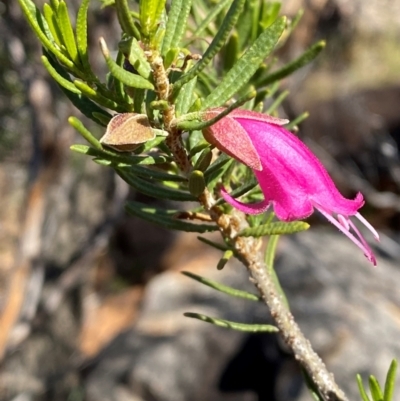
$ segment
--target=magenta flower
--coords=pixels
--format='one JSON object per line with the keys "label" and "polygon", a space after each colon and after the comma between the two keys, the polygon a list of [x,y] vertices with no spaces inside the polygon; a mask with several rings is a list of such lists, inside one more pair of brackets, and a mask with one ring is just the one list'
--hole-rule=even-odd
{"label": "magenta flower", "polygon": [[[253,169],[264,196],[264,200],[258,203],[250,204],[242,203],[232,197],[223,188],[222,195],[226,202],[245,213],[250,214],[258,214],[264,212],[272,204],[276,216],[283,221],[291,221],[305,218],[311,215],[315,208],[321,213],[363,251],[368,260],[376,266],[376,259],[371,249],[360,232],[349,217],[354,216],[369,229],[378,241],[379,237],[377,231],[357,212],[364,204],[363,195],[359,192],[353,201],[343,197],[338,190],[324,167],[314,154],[294,135],[282,127],[287,121],[250,111],[236,109],[229,115],[203,131],[206,140],[221,150]],[[211,109],[205,113],[205,120],[212,119],[224,109]]]}

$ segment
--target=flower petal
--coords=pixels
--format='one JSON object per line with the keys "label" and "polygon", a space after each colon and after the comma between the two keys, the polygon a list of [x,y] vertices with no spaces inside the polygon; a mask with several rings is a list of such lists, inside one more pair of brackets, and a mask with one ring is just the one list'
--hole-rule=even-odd
{"label": "flower petal", "polygon": [[[210,143],[214,145],[219,149],[246,165],[255,170],[261,170],[262,168],[259,155],[247,133],[240,124],[228,116],[217,122],[210,127],[203,130],[204,138]],[[218,112],[214,113],[214,111],[207,114],[207,118],[212,118],[219,114]]]}
{"label": "flower petal", "polygon": [[[238,122],[248,134],[258,152],[263,167],[262,172],[256,174],[265,197],[271,201],[277,201],[281,199],[293,197],[294,199],[292,203],[297,202],[300,216],[303,209],[309,210],[309,206],[305,207],[301,202],[313,201],[324,206],[327,210],[345,215],[355,215],[360,207],[364,204],[362,195],[358,194],[354,200],[348,200],[341,195],[324,167],[312,152],[295,136],[280,126],[246,119],[238,118]],[[271,185],[271,177],[275,182],[280,183],[279,188],[275,185]]]}
{"label": "flower petal", "polygon": [[268,208],[270,204],[271,203],[266,200],[265,200],[261,202],[250,204],[246,204],[238,201],[229,194],[227,192],[223,187],[221,190],[221,194],[225,201],[237,209],[247,214],[259,214],[265,212]]}

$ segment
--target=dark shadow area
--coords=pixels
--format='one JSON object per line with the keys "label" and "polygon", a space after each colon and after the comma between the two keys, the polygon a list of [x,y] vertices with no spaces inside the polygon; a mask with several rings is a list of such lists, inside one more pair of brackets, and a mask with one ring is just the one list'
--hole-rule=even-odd
{"label": "dark shadow area", "polygon": [[[252,391],[258,395],[258,401],[286,401],[294,399],[299,395],[302,388],[301,374],[290,374],[285,386],[283,386],[279,383],[282,379],[283,375],[287,375],[286,368],[294,363],[293,358],[290,354],[283,350],[279,343],[277,336],[272,334],[252,334],[246,338],[241,347],[227,365],[220,379],[219,387],[222,392],[229,392]],[[284,387],[284,395],[282,392],[282,387]]]}

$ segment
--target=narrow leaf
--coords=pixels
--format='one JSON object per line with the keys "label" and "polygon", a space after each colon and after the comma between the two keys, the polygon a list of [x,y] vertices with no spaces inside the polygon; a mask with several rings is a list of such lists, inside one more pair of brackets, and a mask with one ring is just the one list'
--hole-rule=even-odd
{"label": "narrow leaf", "polygon": [[207,16],[203,19],[201,23],[198,27],[193,33],[193,37],[202,37],[203,31],[207,28],[208,28],[211,22],[215,19],[217,15],[227,7],[234,0],[223,0],[218,2],[217,2],[213,8],[210,11]]}
{"label": "narrow leaf", "polygon": [[189,193],[159,185],[156,185],[150,182],[138,177],[131,174],[122,169],[116,169],[117,174],[127,182],[127,183],[138,191],[146,195],[159,199],[164,199],[178,201],[196,201],[196,197],[193,196]]}
{"label": "narrow leaf", "polygon": [[250,90],[243,96],[233,103],[228,107],[224,108],[222,112],[215,117],[211,119],[204,121],[199,120],[199,113],[195,112],[185,115],[176,121],[176,125],[179,129],[187,131],[202,130],[213,125],[229,114],[234,110],[238,108],[256,96],[256,92],[254,88],[250,88]]}
{"label": "narrow leaf", "polygon": [[396,380],[397,365],[397,361],[394,359],[391,363],[391,364],[386,377],[384,392],[384,396],[383,401],[392,401],[393,397]]}
{"label": "narrow leaf", "polygon": [[176,116],[179,117],[187,113],[193,103],[194,99],[194,91],[196,87],[197,81],[197,76],[190,81],[182,87],[176,100]]}
{"label": "narrow leaf", "polygon": [[139,5],[140,13],[140,23],[144,37],[149,38],[153,35],[156,30],[162,14],[164,10],[166,0],[140,0],[140,7]]}
{"label": "narrow leaf", "polygon": [[125,207],[128,214],[132,215],[164,227],[166,228],[178,230],[186,232],[192,232],[203,233],[213,231],[217,231],[218,229],[217,225],[205,224],[197,224],[173,218],[177,211],[166,210],[157,208],[151,208],[147,205],[138,202],[130,201]]}
{"label": "narrow leaf", "polygon": [[187,271],[182,271],[181,273],[186,276],[195,280],[218,291],[226,294],[231,296],[258,302],[262,300],[261,297],[251,293],[233,288],[222,284],[215,281],[195,274]]}
{"label": "narrow leaf", "polygon": [[91,156],[102,159],[109,160],[116,163],[124,163],[132,165],[150,165],[155,164],[164,163],[168,160],[162,156],[129,156],[103,149],[102,150],[89,147],[90,146],[77,144],[71,146],[70,149],[79,153],[85,154]]}
{"label": "narrow leaf", "polygon": [[181,176],[175,174],[171,174],[160,171],[153,168],[144,167],[139,165],[130,165],[119,163],[114,166],[122,169],[126,169],[133,174],[143,178],[152,179],[160,181],[173,182],[184,182],[188,180]]}
{"label": "narrow leaf", "polygon": [[70,19],[69,17],[68,10],[66,3],[62,0],[59,4],[57,14],[59,24],[63,39],[64,44],[74,64],[79,65],[80,63],[74,34]]}
{"label": "narrow leaf", "polygon": [[145,79],[150,79],[152,72],[151,67],[138,41],[134,38],[131,38],[124,40],[119,43],[119,49],[125,56],[134,69]]}
{"label": "narrow leaf", "polygon": [[83,93],[69,80],[62,77],[56,70],[52,65],[47,57],[43,55],[41,58],[43,64],[50,75],[60,86],[69,91],[73,93],[81,95],[79,94]]}
{"label": "narrow leaf", "polygon": [[117,16],[120,24],[124,32],[129,36],[135,37],[136,39],[140,39],[140,33],[136,27],[134,23],[132,15],[127,0],[115,0],[115,4],[117,11]]}
{"label": "narrow leaf", "polygon": [[199,61],[185,74],[174,84],[173,97],[175,97],[178,93],[178,89],[191,80],[201,72],[211,61],[224,44],[229,34],[236,22],[243,8],[245,0],[234,0],[221,26],[213,40],[200,61]]}
{"label": "narrow leaf", "polygon": [[297,126],[299,124],[307,118],[309,117],[309,113],[308,112],[304,112],[298,116],[289,123],[285,125],[284,124],[284,128],[290,131],[291,130],[295,129]]}
{"label": "narrow leaf", "polygon": [[54,10],[53,9],[49,4],[45,3],[43,6],[43,13],[48,25],[50,31],[55,41],[60,48],[63,46],[62,39],[62,35],[57,22]]}
{"label": "narrow leaf", "polygon": [[290,75],[297,70],[306,65],[316,58],[319,54],[325,47],[326,44],[325,41],[319,41],[313,45],[300,56],[300,57],[289,63],[280,69],[268,75],[264,78],[259,80],[256,85],[259,87],[268,85],[276,81],[279,81],[285,77]]}
{"label": "narrow leaf", "polygon": [[92,71],[89,63],[88,52],[88,43],[87,20],[87,16],[89,5],[90,0],[82,0],[81,4],[78,11],[76,23],[76,37],[78,54],[82,64],[86,71]]}
{"label": "narrow leaf", "polygon": [[183,314],[184,316],[197,319],[206,322],[213,324],[217,326],[231,329],[239,331],[256,333],[263,332],[267,332],[272,333],[280,331],[277,327],[271,325],[259,324],[246,324],[234,322],[228,320],[210,317],[202,314],[188,312]]}
{"label": "narrow leaf", "polygon": [[110,57],[108,49],[105,42],[103,38],[100,38],[100,45],[105,59],[108,67],[110,71],[113,76],[124,84],[130,87],[141,89],[154,89],[153,84],[146,79],[139,75],[137,75],[127,71],[121,67]]}
{"label": "narrow leaf", "polygon": [[226,245],[220,244],[217,243],[206,238],[198,236],[197,239],[202,242],[214,248],[225,252],[228,248]]}
{"label": "narrow leaf", "polygon": [[383,401],[383,394],[380,386],[376,378],[372,375],[369,378],[369,384],[371,395],[373,399],[373,401]]}
{"label": "narrow leaf", "polygon": [[[111,115],[96,104],[81,94],[74,93],[60,85],[61,89],[74,105],[76,107],[87,117],[99,124],[103,126],[108,125],[103,122],[103,120],[95,116],[95,114],[99,115],[100,114],[106,116],[104,117],[110,119]],[[71,81],[68,73],[63,66],[60,65],[50,53],[44,50],[44,55],[55,70],[64,80]]]}
{"label": "narrow leaf", "polygon": [[296,221],[292,222],[275,222],[267,224],[260,225],[256,227],[249,227],[241,231],[238,236],[250,237],[251,236],[255,237],[259,237],[267,235],[276,235],[291,234],[302,231],[307,230],[310,226],[308,223],[300,221]]}
{"label": "narrow leaf", "polygon": [[223,68],[225,72],[228,72],[234,65],[237,61],[239,57],[240,53],[239,40],[237,32],[233,32],[230,37],[223,50]]}
{"label": "narrow leaf", "polygon": [[267,108],[266,114],[272,115],[276,110],[279,107],[289,94],[289,92],[290,91],[286,90],[281,93],[278,96],[273,102],[268,109]]}
{"label": "narrow leaf", "polygon": [[267,247],[265,253],[265,262],[268,272],[274,280],[275,286],[280,294],[287,308],[290,309],[289,303],[285,293],[282,288],[274,267],[275,258],[277,246],[279,239],[279,235],[273,235],[269,237]]}
{"label": "narrow leaf", "polygon": [[217,265],[217,270],[222,270],[228,262],[232,257],[234,254],[232,250],[229,249],[225,251],[222,258],[219,261]]}
{"label": "narrow leaf", "polygon": [[285,27],[286,20],[285,17],[280,17],[273,25],[263,32],[244,54],[235,64],[233,68],[226,74],[220,84],[203,102],[202,109],[220,106],[224,104],[249,81],[263,61],[272,51],[279,39]]}
{"label": "narrow leaf", "polygon": [[42,29],[42,27],[46,26],[48,30],[47,24],[39,10],[31,0],[18,0],[22,10],[24,13],[29,23],[44,47],[52,53],[67,67],[72,70],[76,70],[75,69],[74,63],[59,50],[53,43],[47,35]]}
{"label": "narrow leaf", "polygon": [[186,29],[187,20],[189,15],[192,3],[192,0],[173,0],[168,14],[168,19],[166,27],[165,34],[162,47],[162,55],[166,55],[169,49],[179,47],[180,42]]}
{"label": "narrow leaf", "polygon": [[73,83],[83,94],[102,106],[122,113],[123,112],[130,111],[128,105],[123,105],[116,102],[102,95],[94,89],[92,88],[84,82],[79,80],[74,80]]}
{"label": "narrow leaf", "polygon": [[70,125],[78,131],[82,136],[85,140],[86,139],[94,148],[102,150],[102,146],[97,138],[91,134],[91,133],[83,124],[78,118],[71,116],[73,117],[69,117],[68,121]]}
{"label": "narrow leaf", "polygon": [[[218,160],[211,165],[209,169],[205,172],[204,176],[206,180],[207,186],[210,190],[214,188],[218,181],[232,165],[234,163],[234,159],[227,157],[227,159],[218,162]],[[221,166],[218,169],[217,166]]]}
{"label": "narrow leaf", "polygon": [[363,384],[361,376],[358,373],[356,377],[357,378],[357,382],[359,390],[362,400],[363,401],[371,401],[366,392]]}

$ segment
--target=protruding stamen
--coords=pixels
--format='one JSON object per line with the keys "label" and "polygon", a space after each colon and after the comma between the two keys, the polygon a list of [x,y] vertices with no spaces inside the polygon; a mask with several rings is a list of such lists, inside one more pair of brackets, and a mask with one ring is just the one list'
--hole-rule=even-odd
{"label": "protruding stamen", "polygon": [[355,217],[368,228],[373,235],[376,240],[379,241],[379,235],[375,228],[359,213],[357,213],[356,212]]}
{"label": "protruding stamen", "polygon": [[[364,239],[357,229],[355,231],[359,239],[354,236],[346,227],[337,220],[329,213],[322,208],[321,206],[316,204],[315,206],[319,211],[322,214],[335,226],[363,251],[368,260],[376,267],[376,259],[372,251],[369,247]],[[351,226],[354,230],[354,224],[347,218],[347,224],[350,229]],[[341,217],[345,219],[344,215]]]}
{"label": "protruding stamen", "polygon": [[338,219],[338,220],[343,226],[346,230],[350,230],[350,227],[348,219],[346,219],[343,215],[339,214],[337,215]]}

